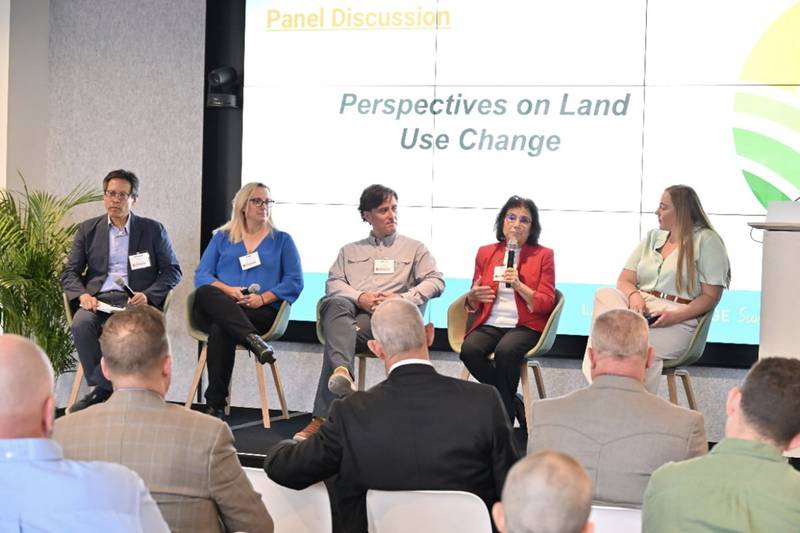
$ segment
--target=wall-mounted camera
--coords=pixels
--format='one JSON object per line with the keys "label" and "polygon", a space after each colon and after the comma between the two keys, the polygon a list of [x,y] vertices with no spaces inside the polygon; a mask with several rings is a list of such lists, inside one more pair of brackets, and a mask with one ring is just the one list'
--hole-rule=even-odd
{"label": "wall-mounted camera", "polygon": [[228,66],[215,68],[208,73],[208,91],[206,103],[207,107],[230,108],[239,108],[238,85],[239,76],[235,68]]}

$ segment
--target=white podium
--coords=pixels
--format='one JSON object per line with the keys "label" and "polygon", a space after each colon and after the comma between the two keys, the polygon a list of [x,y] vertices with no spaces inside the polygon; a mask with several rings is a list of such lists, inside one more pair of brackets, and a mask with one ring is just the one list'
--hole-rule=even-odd
{"label": "white podium", "polygon": [[760,325],[759,358],[775,356],[800,359],[800,329],[798,325],[798,317],[800,309],[800,277],[797,273],[800,262],[800,203],[790,202],[774,202],[769,204],[766,220],[762,223],[748,223],[752,227],[765,230],[763,242]]}
{"label": "white podium", "polygon": [[[765,230],[763,242],[759,354],[759,359],[767,357],[780,357],[800,359],[800,328],[797,321],[800,314],[800,277],[797,273],[800,262],[800,202],[774,202],[769,204],[766,220],[762,223],[748,223],[752,227]],[[787,456],[800,457],[800,447],[786,452]]]}

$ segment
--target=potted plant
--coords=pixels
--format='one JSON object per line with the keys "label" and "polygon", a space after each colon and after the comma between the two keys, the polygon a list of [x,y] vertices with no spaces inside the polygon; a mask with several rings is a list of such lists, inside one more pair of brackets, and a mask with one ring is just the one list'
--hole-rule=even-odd
{"label": "potted plant", "polygon": [[34,339],[46,352],[57,375],[74,368],[72,336],[64,312],[60,275],[78,224],[65,222],[66,217],[74,207],[103,199],[101,194],[84,185],[76,187],[63,198],[43,191],[29,191],[23,179],[24,191],[20,193],[0,189],[0,325],[4,333],[13,333]]}

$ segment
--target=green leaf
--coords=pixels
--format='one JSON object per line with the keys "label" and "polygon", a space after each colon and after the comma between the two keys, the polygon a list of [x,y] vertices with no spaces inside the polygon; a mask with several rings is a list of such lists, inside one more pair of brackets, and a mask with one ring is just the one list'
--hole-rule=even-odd
{"label": "green leaf", "polygon": [[5,333],[14,333],[32,338],[41,346],[48,355],[57,375],[74,368],[72,336],[64,315],[60,275],[78,225],[65,222],[71,210],[77,206],[101,200],[103,194],[86,185],[80,185],[61,198],[44,191],[29,191],[23,177],[23,192],[0,190],[0,325]]}

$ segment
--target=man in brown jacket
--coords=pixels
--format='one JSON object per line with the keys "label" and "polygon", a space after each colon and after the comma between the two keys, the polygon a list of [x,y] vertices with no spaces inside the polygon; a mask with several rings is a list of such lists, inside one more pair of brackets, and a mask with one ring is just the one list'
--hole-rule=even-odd
{"label": "man in brown jacket", "polygon": [[231,431],[225,423],[208,415],[190,411],[163,401],[171,380],[172,363],[163,314],[149,306],[138,306],[114,315],[107,321],[100,339],[103,370],[114,384],[114,393],[108,401],[56,420],[53,437],[63,446],[65,458],[114,462],[131,468],[142,477],[159,507],[172,532],[208,532],[239,531],[272,533],[274,524],[259,495],[255,492],[237,458]]}

